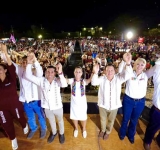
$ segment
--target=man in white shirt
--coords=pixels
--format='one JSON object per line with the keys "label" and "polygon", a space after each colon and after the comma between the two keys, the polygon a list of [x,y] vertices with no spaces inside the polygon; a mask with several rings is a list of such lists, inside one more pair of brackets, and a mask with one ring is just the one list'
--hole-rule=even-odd
{"label": "man in white shirt", "polygon": [[[146,72],[148,76],[149,79],[152,75],[153,77],[154,88],[153,99],[152,97],[153,101],[153,106],[151,108],[150,113],[150,117],[149,124],[147,126],[145,133],[144,142],[144,146],[145,150],[150,150],[151,148],[151,144],[154,137],[158,130],[160,130],[160,59],[159,59],[155,62],[155,66],[148,70]],[[158,145],[160,145],[160,134],[159,134],[156,139],[157,139]]]}
{"label": "man in white shirt", "polygon": [[108,139],[109,135],[110,134],[114,124],[115,119],[117,114],[118,108],[120,108],[122,106],[120,98],[121,90],[121,84],[125,82],[128,78],[129,79],[133,70],[130,64],[132,59],[130,53],[126,53],[125,52],[124,57],[126,64],[126,68],[124,73],[122,74],[115,74],[115,69],[113,65],[107,65],[105,68],[105,75],[103,76],[98,77],[99,66],[97,63],[93,68],[93,72],[94,74],[91,80],[91,84],[94,85],[92,86],[99,85],[98,98],[98,102],[100,117],[101,126],[101,130],[99,134],[99,137],[103,138],[104,140]]}
{"label": "man in white shirt", "polygon": [[[38,116],[38,120],[40,125],[41,130],[40,133],[40,137],[41,139],[45,137],[47,129],[45,116],[42,108],[40,104],[39,89],[37,85],[30,81],[26,79],[24,75],[25,73],[27,62],[27,56],[23,56],[25,57],[22,57],[22,61],[21,65],[20,65],[13,63],[16,68],[16,72],[19,78],[20,86],[19,100],[23,103],[24,108],[26,115],[28,119],[28,123],[30,128],[30,131],[27,136],[27,139],[31,139],[34,135],[38,128],[38,126],[36,122],[36,115]],[[42,77],[43,75],[43,71],[38,61],[35,61],[32,65],[32,66],[31,70],[34,75],[38,77]]]}
{"label": "man in white shirt", "polygon": [[[33,75],[31,71],[32,66],[32,62],[35,62],[36,60],[35,56],[34,55],[30,55],[27,59],[28,64],[26,68],[26,72],[25,77],[32,82],[39,86],[41,90],[41,106],[44,108],[46,116],[49,120],[49,121],[52,131],[49,137],[48,138],[48,143],[51,143],[54,139],[57,134],[56,122],[56,118],[58,120],[59,132],[59,140],[62,145],[65,141],[64,132],[63,110],[63,106],[60,92],[60,88],[63,87],[67,87],[67,82],[62,72],[62,66],[59,62],[56,66],[57,67],[52,66],[48,66],[45,73],[45,77],[40,77],[40,78]],[[56,78],[57,71],[59,75],[59,79],[57,76]]]}

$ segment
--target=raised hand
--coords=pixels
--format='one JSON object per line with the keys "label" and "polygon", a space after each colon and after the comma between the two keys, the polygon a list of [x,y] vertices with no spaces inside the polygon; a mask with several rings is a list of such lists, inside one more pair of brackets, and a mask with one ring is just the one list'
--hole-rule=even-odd
{"label": "raised hand", "polygon": [[58,73],[58,74],[62,73],[62,67],[61,63],[58,63],[56,66],[56,70]]}
{"label": "raised hand", "polygon": [[93,67],[93,71],[92,72],[96,74],[98,74],[100,67],[99,69],[99,64],[97,62]]}
{"label": "raised hand", "polygon": [[131,53],[126,53],[123,55],[123,59],[126,63],[127,64],[131,64],[132,57]]}
{"label": "raised hand", "polygon": [[34,53],[32,52],[30,53],[28,53],[27,58],[27,63],[30,64],[34,64],[36,62],[34,61],[38,61],[37,60]]}
{"label": "raised hand", "polygon": [[1,43],[0,46],[1,51],[6,54],[8,54],[7,51],[7,46],[6,45]]}

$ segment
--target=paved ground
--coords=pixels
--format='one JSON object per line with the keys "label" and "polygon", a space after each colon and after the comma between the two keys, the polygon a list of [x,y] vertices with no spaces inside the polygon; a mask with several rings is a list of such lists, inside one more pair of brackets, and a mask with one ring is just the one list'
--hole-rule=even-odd
{"label": "paved ground", "polygon": [[[87,92],[86,93],[87,97],[87,101],[90,102],[97,102],[97,98],[98,100],[97,95],[98,95],[97,90],[92,90]],[[146,106],[150,108],[152,105],[152,97],[154,88],[153,87],[149,87],[147,91],[146,98]],[[63,102],[70,102],[70,93],[68,92],[64,92],[66,93],[62,94]],[[122,97],[124,92],[124,88],[122,88],[122,96],[120,97]]]}

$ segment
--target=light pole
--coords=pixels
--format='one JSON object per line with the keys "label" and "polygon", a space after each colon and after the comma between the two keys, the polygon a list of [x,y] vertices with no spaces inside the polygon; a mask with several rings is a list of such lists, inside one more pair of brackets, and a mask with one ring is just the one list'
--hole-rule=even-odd
{"label": "light pole", "polygon": [[126,35],[128,40],[132,39],[133,35],[133,32],[129,31],[129,33],[128,31]]}
{"label": "light pole", "polygon": [[[128,40],[131,40],[133,36],[133,32],[129,31],[129,33],[128,31],[126,35]],[[128,49],[127,52],[129,51]]]}
{"label": "light pole", "polygon": [[41,43],[42,41],[42,35],[39,35],[38,37],[40,40]]}

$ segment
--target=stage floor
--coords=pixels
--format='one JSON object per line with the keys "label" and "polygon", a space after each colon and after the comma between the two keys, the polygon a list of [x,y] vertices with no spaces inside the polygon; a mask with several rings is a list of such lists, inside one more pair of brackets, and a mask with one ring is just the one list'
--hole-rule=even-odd
{"label": "stage floor", "polygon": [[[140,119],[139,120],[136,132],[135,139],[135,143],[133,144],[130,143],[127,137],[122,141],[119,139],[118,134],[122,117],[120,114],[117,115],[116,120],[114,124],[114,127],[110,135],[108,140],[104,141],[103,139],[98,138],[98,136],[100,128],[100,122],[99,115],[97,114],[88,114],[87,127],[87,138],[85,139],[82,137],[81,128],[79,125],[79,133],[77,138],[73,138],[73,130],[74,130],[72,122],[69,117],[69,114],[64,114],[65,134],[65,136],[66,140],[64,144],[60,144],[59,142],[58,135],[52,143],[48,144],[47,141],[50,131],[48,120],[47,123],[48,128],[47,132],[47,136],[43,139],[39,139],[39,131],[36,132],[33,138],[29,140],[27,138],[26,140],[26,135],[24,135],[20,126],[16,121],[15,124],[15,128],[19,147],[18,150],[144,150],[143,146],[143,142],[144,134],[146,127],[146,122]],[[11,143],[9,139],[0,131],[0,150],[11,150]],[[160,150],[156,143],[154,139],[151,146],[151,150]]]}

